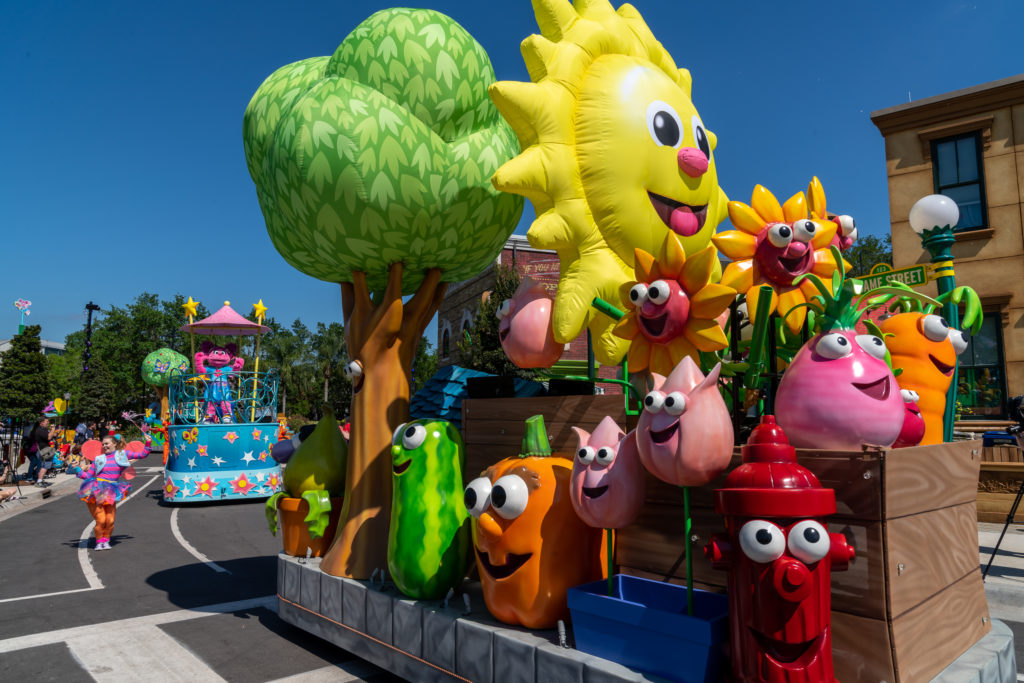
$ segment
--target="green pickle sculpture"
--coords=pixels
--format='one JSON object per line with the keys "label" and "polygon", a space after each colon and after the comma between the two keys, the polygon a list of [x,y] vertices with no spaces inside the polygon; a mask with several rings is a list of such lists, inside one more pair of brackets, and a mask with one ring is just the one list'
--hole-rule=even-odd
{"label": "green pickle sculpture", "polygon": [[309,512],[305,519],[311,538],[322,537],[328,525],[331,508],[330,498],[344,495],[348,448],[332,410],[325,405],[323,417],[287,463],[283,477],[284,491],[276,493],[266,501],[266,514],[271,533],[277,534],[277,502],[285,496],[304,499],[309,504]]}
{"label": "green pickle sculpture", "polygon": [[449,589],[457,586],[467,572],[471,558],[471,533],[468,513],[463,502],[465,454],[462,438],[456,428],[448,421],[420,419],[401,425],[396,429],[392,440],[393,472],[391,523],[388,542],[388,567],[394,583],[403,594],[416,599],[434,599],[444,597]]}

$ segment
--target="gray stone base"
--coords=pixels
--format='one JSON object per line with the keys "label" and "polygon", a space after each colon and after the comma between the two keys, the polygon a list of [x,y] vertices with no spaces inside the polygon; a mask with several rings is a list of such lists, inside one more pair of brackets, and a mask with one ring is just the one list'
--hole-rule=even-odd
{"label": "gray stone base", "polygon": [[973,646],[953,662],[937,676],[933,679],[933,683],[1014,683],[1018,680],[1016,666],[1013,634],[1009,627],[997,620],[992,620],[992,629]]}

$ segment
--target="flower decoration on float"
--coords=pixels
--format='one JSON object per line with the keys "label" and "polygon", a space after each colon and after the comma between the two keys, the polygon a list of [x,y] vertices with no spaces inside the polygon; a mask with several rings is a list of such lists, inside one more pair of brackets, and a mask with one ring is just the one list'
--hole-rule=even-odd
{"label": "flower decoration on float", "polygon": [[820,222],[830,221],[836,225],[836,231],[831,242],[831,246],[835,246],[844,252],[851,248],[858,235],[855,220],[850,215],[829,215],[826,208],[826,199],[824,189],[819,179],[815,176],[809,184],[806,195],[809,205],[810,219]]}
{"label": "flower decoration on float", "polygon": [[205,495],[212,498],[214,490],[216,489],[216,480],[211,479],[209,475],[203,480],[195,481],[196,487],[193,496]]}
{"label": "flower decoration on float", "polygon": [[795,333],[803,327],[807,310],[800,306],[816,295],[814,284],[801,277],[811,274],[827,278],[832,276],[841,261],[846,269],[851,266],[829,248],[837,229],[836,223],[812,220],[809,216],[809,205],[803,192],[795,194],[782,205],[766,187],[757,184],[753,191],[750,205],[734,201],[729,203],[728,210],[731,221],[737,230],[719,232],[711,238],[719,250],[732,261],[725,269],[720,283],[746,294],[748,315],[754,325],[761,285],[769,285],[772,289],[769,311],[783,316],[789,329]]}
{"label": "flower decoration on float", "polygon": [[667,376],[683,358],[688,357],[699,362],[699,351],[709,352],[727,348],[728,342],[717,318],[726,310],[737,294],[731,287],[710,282],[717,259],[715,248],[709,245],[688,258],[678,238],[670,232],[665,238],[657,258],[639,248],[635,251],[635,280],[622,284],[620,294],[627,312],[614,328],[615,335],[631,341],[627,357],[630,372],[651,371]]}

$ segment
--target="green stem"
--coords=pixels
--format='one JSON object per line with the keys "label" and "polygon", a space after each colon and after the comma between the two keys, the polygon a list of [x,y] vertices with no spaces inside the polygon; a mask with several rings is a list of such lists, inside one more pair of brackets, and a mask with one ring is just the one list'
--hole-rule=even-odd
{"label": "green stem", "polygon": [[592,306],[602,313],[617,321],[621,319],[625,315],[624,312],[608,302],[599,297],[595,297],[592,302]]}
{"label": "green stem", "polygon": [[685,529],[685,544],[687,581],[687,611],[689,617],[694,615],[693,581],[692,544],[691,539],[692,533],[692,520],[690,512],[690,489],[687,485],[683,487],[684,505]]}
{"label": "green stem", "polygon": [[607,559],[607,588],[609,597],[614,597],[613,583],[614,563],[613,555],[614,551],[613,535],[614,529],[605,529],[606,537]]}

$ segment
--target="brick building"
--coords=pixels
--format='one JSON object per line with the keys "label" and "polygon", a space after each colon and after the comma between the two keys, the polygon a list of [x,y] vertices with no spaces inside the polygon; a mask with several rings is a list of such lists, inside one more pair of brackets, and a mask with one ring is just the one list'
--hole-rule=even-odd
{"label": "brick building", "polygon": [[[495,262],[474,278],[450,285],[447,293],[439,308],[437,338],[440,367],[459,363],[459,354],[457,341],[472,324],[484,294],[493,288],[495,280],[495,269],[503,264],[514,263],[520,277],[530,276],[544,285],[553,297],[557,289],[559,270],[559,259],[554,251],[532,248],[525,236],[512,235]],[[587,359],[587,336],[585,331],[567,345],[561,359],[551,371],[555,374],[585,375]],[[599,366],[598,376],[608,378],[617,377],[618,367]],[[615,385],[605,385],[597,389],[606,393],[622,393]]]}

